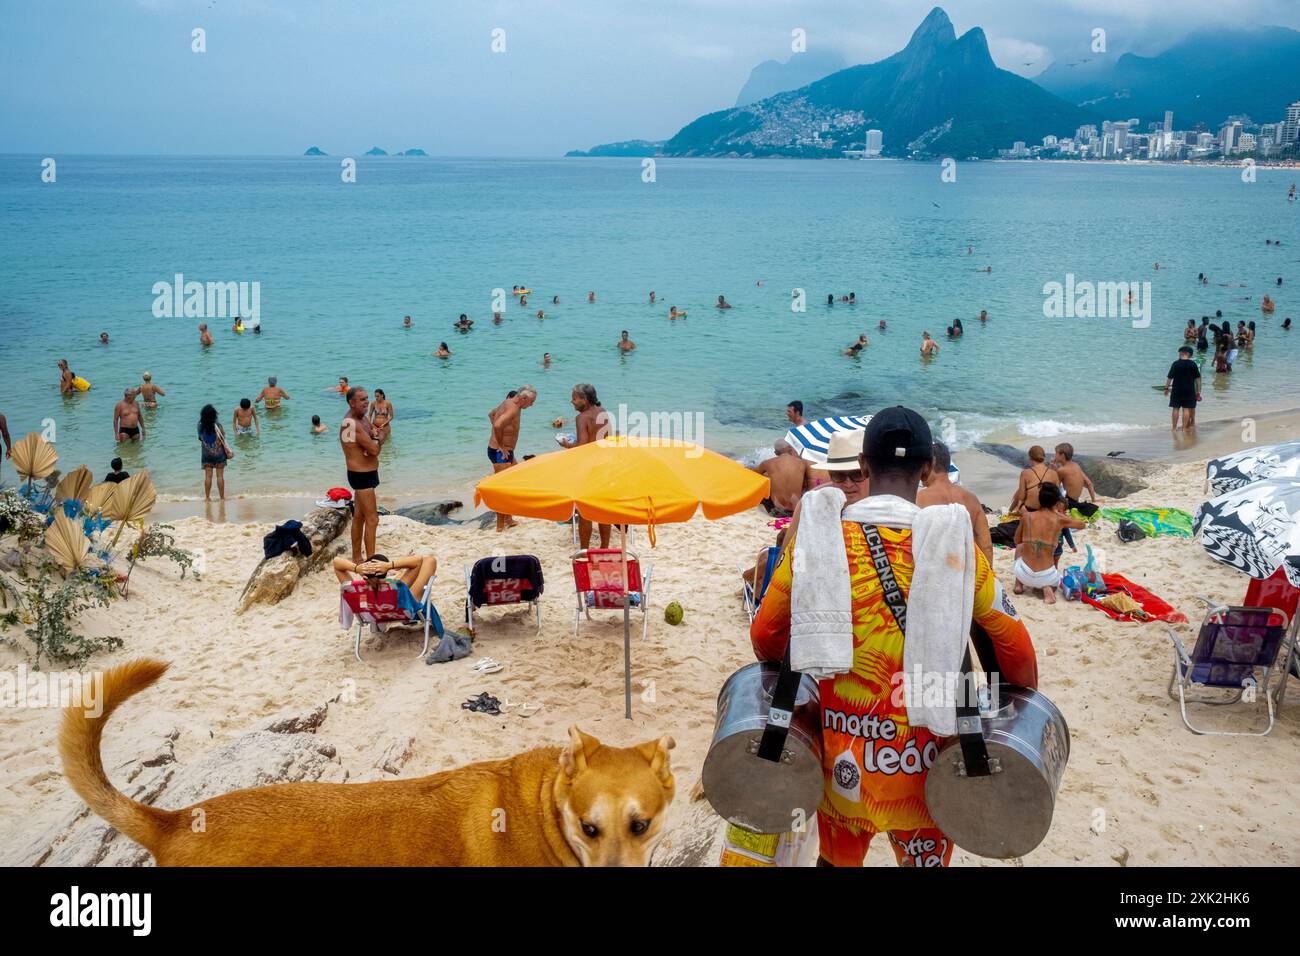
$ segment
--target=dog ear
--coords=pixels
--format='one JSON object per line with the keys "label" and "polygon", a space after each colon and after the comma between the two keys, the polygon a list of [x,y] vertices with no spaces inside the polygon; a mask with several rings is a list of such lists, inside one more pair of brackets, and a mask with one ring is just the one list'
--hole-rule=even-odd
{"label": "dog ear", "polygon": [[670,757],[668,752],[676,746],[674,739],[668,735],[664,735],[656,741],[650,741],[636,746],[636,750],[647,762],[652,770],[662,782],[666,783],[671,777]]}
{"label": "dog ear", "polygon": [[560,758],[562,769],[570,778],[587,769],[587,756],[592,753],[600,746],[600,742],[595,738],[585,734],[574,725],[569,728],[569,744],[562,752]]}

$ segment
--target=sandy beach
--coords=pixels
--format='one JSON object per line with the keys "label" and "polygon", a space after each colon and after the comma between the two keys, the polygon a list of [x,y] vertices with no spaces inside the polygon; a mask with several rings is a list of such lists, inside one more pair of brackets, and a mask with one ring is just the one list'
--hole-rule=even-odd
{"label": "sandy beach", "polygon": [[[754,511],[731,518],[660,527],[655,549],[637,529],[632,548],[653,565],[648,639],[633,638],[633,721],[623,719],[622,618],[611,611],[574,633],[569,527],[527,519],[505,537],[467,525],[430,527],[398,516],[381,519],[378,545],[387,555],[432,551],[441,562],[433,594],[448,627],[463,627],[464,564],[500,549],[539,556],[547,577],[540,634],[525,610],[484,613],[470,658],[433,666],[414,659],[419,639],[402,634],[365,647],[365,664],[354,661],[350,635],[338,625],[338,586],[328,569],[309,576],[285,602],[235,615],[236,601],[271,526],[264,522],[212,524],[195,516],[176,521],[178,545],[204,552],[205,574],[181,580],[169,564],[145,564],[134,572],[130,597],[82,618],[88,633],[120,635],[126,647],[93,659],[95,669],[147,654],[173,662],[169,674],[114,715],[105,735],[105,764],[114,782],[173,733],[176,764],[195,763],[278,715],[305,713],[333,701],[315,734],[335,750],[325,779],[360,781],[423,774],[563,742],[570,724],[613,744],[627,745],[670,733],[678,744],[672,756],[678,791],[655,865],[716,865],[721,823],[705,802],[691,799],[713,731],[715,695],[728,675],[753,659],[735,566],[772,539],[766,515]],[[1050,834],[1038,850],[1010,865],[1296,865],[1300,765],[1292,756],[1300,731],[1300,687],[1294,686],[1274,733],[1264,738],[1203,737],[1187,732],[1166,692],[1173,657],[1164,624],[1116,623],[1091,607],[1024,596],[1015,599],[1038,653],[1042,689],[1066,714],[1073,744]],[[55,747],[59,713],[52,708],[4,708],[0,718],[0,864],[30,865],[46,854],[81,803],[62,779]],[[1246,578],[1209,558],[1196,541],[1164,537],[1123,545],[1105,521],[1076,537],[1105,551],[1107,570],[1124,573],[1199,622],[1196,594],[1235,602],[1245,594]],[[1203,499],[1204,463],[1171,464],[1123,506],[1174,506],[1192,511]],[[531,718],[470,713],[460,703],[480,692],[543,707]],[[1012,552],[997,550],[994,569],[1010,591]],[[499,674],[481,676],[470,667],[482,655],[505,664]],[[14,672],[25,659],[13,647],[0,647],[0,667]],[[675,599],[686,610],[682,625],[667,625],[662,608]],[[894,865],[882,842],[868,855],[867,865]],[[1005,865],[957,851],[954,865]],[[1187,642],[1195,623],[1179,627]]]}

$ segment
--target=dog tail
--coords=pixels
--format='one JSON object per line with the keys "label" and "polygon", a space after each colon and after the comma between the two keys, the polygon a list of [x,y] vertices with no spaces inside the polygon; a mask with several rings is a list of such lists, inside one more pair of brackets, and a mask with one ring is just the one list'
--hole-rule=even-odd
{"label": "dog tail", "polygon": [[94,812],[131,839],[153,852],[164,832],[169,828],[176,812],[162,810],[134,801],[115,788],[106,775],[100,753],[101,738],[105,723],[117,707],[127,699],[156,682],[168,668],[169,664],[154,659],[140,658],[104,672],[97,700],[84,691],[82,703],[65,708],[59,738],[59,748],[65,775],[73,789]]}

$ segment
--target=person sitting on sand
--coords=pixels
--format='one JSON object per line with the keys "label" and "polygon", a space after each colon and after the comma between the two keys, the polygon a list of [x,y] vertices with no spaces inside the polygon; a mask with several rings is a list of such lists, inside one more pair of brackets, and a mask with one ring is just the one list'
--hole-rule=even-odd
{"label": "person sitting on sand", "polygon": [[130,474],[123,469],[123,463],[121,457],[114,457],[110,464],[111,471],[104,477],[104,482],[116,484],[126,480]]}
{"label": "person sitting on sand", "polygon": [[326,427],[322,422],[319,415],[313,415],[311,419],[312,426],[311,429],[311,434],[320,434],[326,432]]}
{"label": "person sitting on sand", "polygon": [[449,357],[453,354],[445,341],[442,341],[434,355],[441,358],[445,358]]}
{"label": "person sitting on sand", "polygon": [[[765,576],[767,572],[767,550],[760,553],[755,567],[747,569],[742,572],[742,577],[756,596],[764,592]],[[789,530],[789,526],[779,529],[775,541],[775,548],[783,549]]]}
{"label": "person sitting on sand", "polygon": [[333,569],[340,584],[364,582],[373,588],[386,580],[408,590],[413,606],[419,605],[425,588],[437,570],[437,559],[431,555],[405,555],[392,560],[382,554],[372,554],[364,562],[358,563],[341,555],[333,559]]}
{"label": "person sitting on sand", "polygon": [[387,400],[384,390],[377,387],[374,392],[374,399],[371,403],[367,414],[376,437],[386,441],[391,436],[391,424],[395,416],[395,412],[391,401]]}
{"label": "person sitting on sand", "polygon": [[213,345],[214,341],[206,323],[199,323],[198,328],[200,335],[200,340],[201,346],[206,347]]}
{"label": "person sitting on sand", "polygon": [[461,332],[466,332],[471,329],[474,323],[468,318],[466,314],[461,314],[457,322],[452,327]]}
{"label": "person sitting on sand", "polygon": [[776,517],[791,516],[802,495],[809,485],[809,476],[810,463],[799,456],[791,445],[781,439],[774,446],[775,456],[758,463],[753,470],[769,479],[770,487],[769,496],[761,502],[769,514]]}
{"label": "person sitting on sand", "polygon": [[[1079,464],[1074,461],[1074,447],[1069,443],[1061,443],[1055,446],[1052,465],[1057,473],[1065,495],[1065,504],[1067,509],[1077,509],[1087,517],[1091,517],[1098,509],[1094,503],[1098,497],[1092,482]],[[1089,495],[1090,502],[1081,501],[1085,487]]]}
{"label": "person sitting on sand", "polygon": [[281,407],[281,401],[290,399],[290,395],[277,384],[278,379],[273,375],[267,378],[267,385],[262,389],[254,400],[255,404],[264,402],[267,410],[277,409]]}
{"label": "person sitting on sand", "polygon": [[1014,566],[1015,583],[1013,593],[1024,594],[1026,588],[1041,589],[1044,602],[1050,605],[1056,603],[1054,590],[1060,583],[1060,573],[1056,565],[1056,550],[1060,545],[1062,532],[1068,528],[1083,529],[1086,523],[1062,514],[1056,507],[1060,497],[1059,488],[1054,484],[1045,484],[1038,490],[1040,507],[1034,510],[1022,509],[1015,537],[1016,555]]}
{"label": "person sitting on sand", "polygon": [[623,330],[621,334],[621,338],[617,344],[619,349],[624,352],[630,351],[636,348],[636,344],[629,339],[629,333],[627,330]]}
{"label": "person sitting on sand", "polygon": [[725,300],[724,295],[719,295],[717,305],[716,303],[716,308],[721,309],[729,309],[733,307]]}
{"label": "person sitting on sand", "polygon": [[921,357],[923,358],[939,354],[940,348],[937,342],[932,339],[928,331],[923,331],[923,339],[920,350]]}
{"label": "person sitting on sand", "polygon": [[932,467],[929,476],[924,481],[924,487],[917,493],[916,504],[923,508],[935,505],[959,504],[965,507],[970,517],[975,545],[993,565],[993,547],[989,525],[979,498],[971,491],[953,483],[948,475],[952,457],[948,448],[943,442],[933,441]]}
{"label": "person sitting on sand", "polygon": [[145,408],[157,408],[157,403],[156,396],[160,395],[165,396],[165,390],[152,382],[151,373],[146,370],[142,375],[142,384],[137,388]]}
{"label": "person sitting on sand", "polygon": [[843,352],[845,356],[856,357],[862,349],[868,345],[867,335],[863,333],[859,336],[857,341],[849,345]]}
{"label": "person sitting on sand", "polygon": [[115,405],[113,419],[115,440],[119,442],[143,440],[145,436],[144,424],[142,420],[140,407],[135,401],[137,393],[134,388],[126,388],[124,392],[123,399]]}
{"label": "person sitting on sand", "polygon": [[1018,486],[1008,509],[1012,512],[1017,512],[1022,506],[1034,511],[1039,508],[1039,494],[1043,487],[1050,485],[1054,486],[1060,484],[1060,476],[1053,468],[1046,464],[1043,446],[1034,445],[1028,451],[1029,464],[1020,474]]}

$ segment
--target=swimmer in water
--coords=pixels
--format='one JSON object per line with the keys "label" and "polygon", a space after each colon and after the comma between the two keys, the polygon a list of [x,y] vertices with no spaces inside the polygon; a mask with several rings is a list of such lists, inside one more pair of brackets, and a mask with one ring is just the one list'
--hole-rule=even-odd
{"label": "swimmer in water", "polygon": [[636,348],[636,344],[629,339],[629,334],[627,330],[623,330],[621,333],[621,338],[617,344],[620,351],[627,352]]}
{"label": "swimmer in water", "polygon": [[232,422],[234,432],[236,436],[254,434],[260,437],[260,424],[255,407],[249,399],[242,398],[233,413]]}
{"label": "swimmer in water", "polygon": [[472,328],[473,320],[469,320],[466,314],[461,314],[457,322],[453,326],[457,331],[466,332]]}
{"label": "swimmer in water", "polygon": [[319,415],[313,415],[311,421],[312,421],[311,434],[321,434],[326,430],[326,426],[322,423]]}
{"label": "swimmer in water", "polygon": [[536,318],[540,320],[545,318],[544,311],[539,309],[536,313]]}
{"label": "swimmer in water", "polygon": [[588,303],[593,303],[596,301],[596,297],[594,291],[589,291],[587,298]]}
{"label": "swimmer in water", "polygon": [[163,388],[153,383],[151,377],[151,373],[147,371],[142,374],[143,381],[139,389],[139,393],[143,400],[143,405],[147,408],[157,408],[156,396],[166,394]]}
{"label": "swimmer in water", "polygon": [[340,377],[338,385],[326,391],[336,392],[342,394],[346,393],[349,387],[348,377]]}
{"label": "swimmer in water", "polygon": [[383,389],[376,388],[374,393],[375,398],[370,404],[368,415],[374,434],[378,437],[382,435],[383,440],[387,440],[391,433],[391,426],[395,413],[392,403],[387,399]]}
{"label": "swimmer in water", "polygon": [[519,298],[519,303],[521,307],[527,307],[527,296],[522,294]]}
{"label": "swimmer in water", "polygon": [[494,312],[493,317],[493,323],[498,325],[502,323],[503,318],[502,313],[498,312]]}
{"label": "swimmer in water", "polygon": [[551,365],[551,353],[547,352],[543,356],[542,363],[541,363],[544,368],[549,368]]}
{"label": "swimmer in water", "polygon": [[282,401],[290,399],[289,394],[277,384],[277,379],[274,375],[267,378],[267,385],[262,389],[254,400],[254,403],[264,403],[267,410],[278,409]]}
{"label": "swimmer in water", "polygon": [[450,357],[453,353],[448,347],[447,343],[444,340],[440,345],[438,349],[434,354],[438,357],[443,358]]}
{"label": "swimmer in water", "polygon": [[560,297],[557,295],[552,298],[552,304],[556,305],[560,304]]}
{"label": "swimmer in water", "polygon": [[988,315],[986,310],[981,310],[978,318],[981,323],[986,323],[988,320]]}
{"label": "swimmer in water", "polygon": [[655,304],[656,299],[656,295],[654,291],[650,291],[649,296],[649,304]]}
{"label": "swimmer in water", "polygon": [[237,333],[242,333],[244,330],[243,322],[241,317],[237,316],[231,330]]}
{"label": "swimmer in water", "polygon": [[716,308],[721,309],[729,309],[733,307],[725,300],[724,295],[719,295],[717,305],[716,303]]}
{"label": "swimmer in water", "polygon": [[670,312],[668,316],[669,320],[675,320],[680,317],[684,317],[686,313],[678,311],[676,305],[670,307]]}
{"label": "swimmer in water", "polygon": [[1265,294],[1261,306],[1262,313],[1273,313],[1275,310],[1275,305],[1268,295],[1269,294]]}
{"label": "swimmer in water", "polygon": [[923,358],[938,354],[940,350],[938,343],[932,339],[928,331],[923,331],[923,339],[920,350],[921,355]]}
{"label": "swimmer in water", "polygon": [[886,331],[887,327],[885,319],[881,319],[878,324],[878,330],[882,332]]}
{"label": "swimmer in water", "polygon": [[403,327],[408,329],[412,327],[412,322],[411,317],[408,315],[404,317],[403,323]]}
{"label": "swimmer in water", "polygon": [[866,334],[864,333],[859,336],[857,341],[853,343],[842,352],[845,356],[856,357],[862,349],[868,345],[868,340]]}
{"label": "swimmer in water", "polygon": [[106,332],[101,332],[99,338],[100,344],[109,344],[109,334]]}
{"label": "swimmer in water", "polygon": [[200,333],[200,342],[203,347],[207,347],[212,345],[214,340],[206,324],[205,323],[201,323],[197,326]]}

